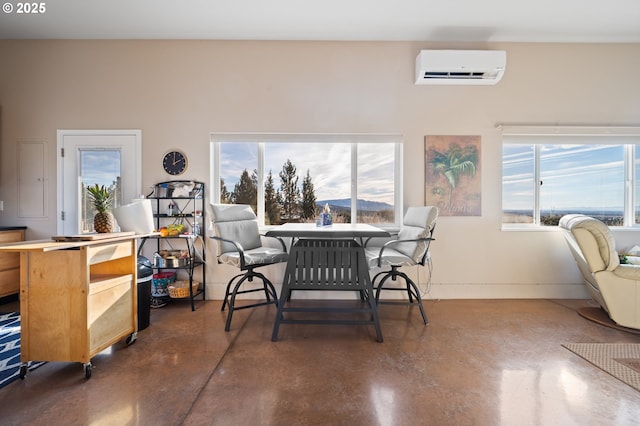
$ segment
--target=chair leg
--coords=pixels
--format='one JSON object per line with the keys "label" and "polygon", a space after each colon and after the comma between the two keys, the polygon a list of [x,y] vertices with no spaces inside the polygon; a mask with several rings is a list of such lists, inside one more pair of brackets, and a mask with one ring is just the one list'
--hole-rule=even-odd
{"label": "chair leg", "polygon": [[229,310],[226,321],[225,327],[225,331],[229,331],[234,310],[235,310],[235,301],[239,288],[245,280],[249,277],[245,275],[238,281],[234,287],[229,304]]}
{"label": "chair leg", "polygon": [[262,280],[264,287],[265,296],[268,303],[273,303],[278,307],[278,297],[275,288],[269,279],[260,272],[254,272],[253,276]]}
{"label": "chair leg", "polygon": [[224,311],[225,308],[228,303],[228,299],[230,295],[230,290],[233,283],[236,279],[244,276],[246,274],[240,274],[235,276],[228,282],[228,283],[226,287],[225,294],[223,301],[222,308],[221,306],[221,311]]}
{"label": "chair leg", "polygon": [[384,271],[377,273],[374,277],[371,282],[372,282],[372,288],[375,290],[377,290],[376,284],[376,280],[382,275],[384,275],[388,274],[389,271]]}
{"label": "chair leg", "polygon": [[[232,278],[227,286],[225,297],[222,307],[222,311],[227,304],[229,308],[225,326],[225,331],[229,331],[234,311],[240,309],[242,309],[271,304],[278,306],[278,297],[275,288],[268,278],[261,273],[250,269],[244,274],[238,275]],[[237,295],[256,291],[264,291],[266,299],[266,301],[236,307],[235,303]],[[240,286],[246,281],[253,281],[254,278],[258,278],[262,281],[263,287],[262,289],[258,288],[247,290],[240,290]],[[233,282],[240,277],[241,277],[234,286]],[[233,284],[233,291],[229,290]]]}
{"label": "chair leg", "polygon": [[408,281],[407,280],[406,285],[407,294],[409,301],[409,303],[411,304],[415,303],[413,301],[413,295]]}
{"label": "chair leg", "polygon": [[269,302],[271,301],[271,295],[270,290],[267,285],[265,281],[263,279],[263,288],[265,296],[266,301]]}
{"label": "chair leg", "polygon": [[409,290],[410,286],[413,290],[413,294],[417,301],[423,320],[424,324],[426,325],[428,324],[428,320],[424,310],[421,296],[419,290],[417,286],[407,275],[403,273],[398,273],[404,279],[407,284],[407,290],[411,293]]}
{"label": "chair leg", "polygon": [[[376,289],[375,297],[376,303],[380,304],[379,299],[380,293],[384,286],[384,283],[390,278],[394,281],[401,277],[406,283],[406,290],[409,300],[409,305],[417,304],[420,310],[423,321],[426,326],[429,322],[424,309],[420,292],[416,284],[403,272],[397,270],[397,267],[393,267],[390,271],[383,272],[376,274],[372,282],[375,282],[379,275],[385,274]],[[388,288],[385,290],[405,290],[401,288]],[[414,302],[414,298],[417,300]]]}
{"label": "chair leg", "polygon": [[376,303],[380,303],[379,302],[380,293],[383,288],[384,284],[388,279],[392,277],[391,272],[390,270],[389,273],[383,277],[378,286],[376,289],[375,295],[375,299]]}

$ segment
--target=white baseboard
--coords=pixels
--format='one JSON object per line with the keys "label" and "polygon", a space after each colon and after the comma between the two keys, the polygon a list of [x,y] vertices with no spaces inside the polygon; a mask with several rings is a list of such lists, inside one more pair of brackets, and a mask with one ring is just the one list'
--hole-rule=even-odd
{"label": "white baseboard", "polygon": [[423,298],[429,299],[591,299],[583,283],[577,284],[437,284],[433,283],[430,290]]}
{"label": "white baseboard", "polygon": [[[430,288],[426,289],[420,284],[421,294],[424,299],[591,299],[583,283],[577,284],[493,284],[489,283],[483,284],[443,284],[431,283]],[[295,297],[302,299],[356,299],[358,295],[354,292],[328,291],[298,291]],[[207,283],[206,294],[208,300],[223,300],[226,283]],[[382,298],[395,299],[406,298],[406,293],[399,291],[387,291],[382,293]],[[252,293],[247,299],[259,297],[260,293]],[[281,285],[274,285],[279,294]],[[247,284],[253,286],[257,284]]]}

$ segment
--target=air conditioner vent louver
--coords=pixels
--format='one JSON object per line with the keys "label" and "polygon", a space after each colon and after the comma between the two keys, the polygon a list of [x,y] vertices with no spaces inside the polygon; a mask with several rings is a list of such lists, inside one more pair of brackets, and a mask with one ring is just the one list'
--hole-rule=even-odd
{"label": "air conditioner vent louver", "polygon": [[433,78],[456,79],[479,79],[489,77],[486,73],[474,72],[425,72],[424,78]]}
{"label": "air conditioner vent louver", "polygon": [[440,84],[444,85],[451,84],[461,85],[465,84],[472,85],[494,85],[502,78],[506,65],[506,51],[476,51],[454,50],[422,50],[416,59],[416,79],[415,84]]}

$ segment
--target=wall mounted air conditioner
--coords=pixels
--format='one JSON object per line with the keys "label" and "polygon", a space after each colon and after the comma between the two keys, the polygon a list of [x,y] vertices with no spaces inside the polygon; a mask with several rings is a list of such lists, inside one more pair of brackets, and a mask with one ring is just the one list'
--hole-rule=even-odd
{"label": "wall mounted air conditioner", "polygon": [[416,85],[495,85],[502,77],[506,67],[506,52],[494,50],[421,50],[416,59]]}

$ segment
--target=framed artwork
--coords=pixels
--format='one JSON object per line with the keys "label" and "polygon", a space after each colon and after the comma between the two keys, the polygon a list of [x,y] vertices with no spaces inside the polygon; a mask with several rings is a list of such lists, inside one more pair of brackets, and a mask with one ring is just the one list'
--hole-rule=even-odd
{"label": "framed artwork", "polygon": [[439,208],[439,216],[481,216],[481,136],[455,135],[427,135],[425,139],[425,205],[433,205]]}

